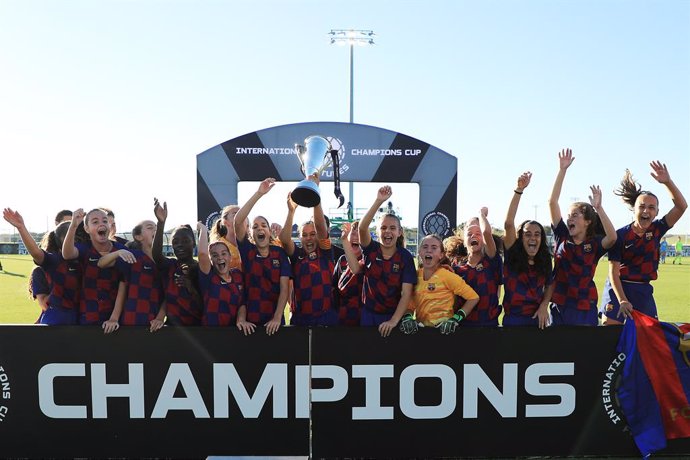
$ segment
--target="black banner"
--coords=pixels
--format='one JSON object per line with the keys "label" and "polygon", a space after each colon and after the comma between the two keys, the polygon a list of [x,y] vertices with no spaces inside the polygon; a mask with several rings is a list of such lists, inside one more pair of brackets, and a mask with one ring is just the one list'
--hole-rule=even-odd
{"label": "black banner", "polygon": [[153,334],[142,328],[123,328],[106,337],[98,327],[0,327],[0,432],[1,457],[138,457],[204,458],[209,455],[307,455],[309,450],[309,419],[295,417],[295,369],[308,368],[308,329],[286,328],[270,338],[262,331],[246,338],[235,329],[167,328]]}
{"label": "black banner", "polygon": [[[625,357],[614,352],[621,328],[560,327],[541,331],[529,328],[493,329],[462,329],[447,337],[430,328],[408,337],[397,331],[383,339],[374,328],[284,328],[270,338],[261,330],[247,338],[232,328],[166,328],[152,335],[143,328],[124,328],[106,337],[99,328],[76,327],[0,326],[0,442],[2,457],[145,457],[200,458],[213,455],[346,457],[403,457],[639,455],[617,404],[615,390]],[[690,453],[689,440],[673,441],[663,453]]]}

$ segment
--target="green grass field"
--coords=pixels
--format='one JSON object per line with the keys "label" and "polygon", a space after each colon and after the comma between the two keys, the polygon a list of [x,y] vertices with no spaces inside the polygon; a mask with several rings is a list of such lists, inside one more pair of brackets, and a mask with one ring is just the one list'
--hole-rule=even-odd
{"label": "green grass field", "polygon": [[[1,255],[0,260],[4,269],[0,274],[0,324],[33,324],[40,313],[40,309],[35,301],[30,298],[28,292],[28,282],[30,273],[34,266],[30,256],[8,255]],[[655,297],[658,307],[660,319],[673,322],[690,322],[690,258],[685,257],[682,265],[673,265],[670,258],[666,258],[668,263],[659,265],[659,279],[654,283]],[[607,260],[602,260],[599,265],[596,277],[596,283],[601,293],[607,273],[608,265]]]}

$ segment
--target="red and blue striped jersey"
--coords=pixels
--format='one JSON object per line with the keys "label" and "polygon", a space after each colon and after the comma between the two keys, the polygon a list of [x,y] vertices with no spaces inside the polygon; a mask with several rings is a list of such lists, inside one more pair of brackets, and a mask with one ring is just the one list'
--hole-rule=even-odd
{"label": "red and blue striped jersey", "polygon": [[391,314],[395,312],[401,297],[403,283],[416,284],[417,280],[416,269],[412,255],[404,248],[398,247],[392,257],[384,259],[379,242],[372,240],[370,244],[362,249],[364,256],[364,276],[362,298],[364,308],[375,313],[384,314]]}
{"label": "red and blue striped jersey", "polygon": [[479,295],[479,302],[465,320],[467,322],[471,322],[482,323],[495,321],[498,317],[501,311],[498,299],[498,294],[499,286],[503,283],[502,276],[502,270],[503,266],[501,257],[497,250],[493,259],[484,254],[480,261],[474,267],[466,263],[459,265],[453,266],[455,273],[462,277],[465,282]]}
{"label": "red and blue striped jersey", "polygon": [[[364,274],[363,270],[357,274],[353,274],[348,265],[344,255],[339,258],[334,271],[334,280],[336,284],[336,289],[334,290],[336,306],[338,310],[339,324],[343,326],[359,326],[362,304],[362,294],[363,290]],[[359,262],[362,269],[364,263],[361,258]]]}
{"label": "red and blue striped jersey", "polygon": [[287,255],[282,247],[269,245],[269,253],[267,257],[262,257],[255,245],[246,238],[242,241],[238,241],[242,261],[245,285],[245,298],[247,314],[247,321],[257,324],[263,325],[273,318],[280,293],[280,278],[284,276],[291,277],[292,271]]}
{"label": "red and blue striped jersey", "polygon": [[[174,258],[164,258],[160,266],[160,271],[163,279],[166,307],[166,324],[189,326],[200,325],[202,316],[203,305],[198,284],[198,266],[194,265],[189,267],[188,275],[184,274],[179,261]],[[178,286],[176,279],[188,276],[193,285],[194,285],[199,296],[195,296],[184,286]]]}
{"label": "red and blue striped jersey", "polygon": [[617,230],[617,240],[613,248],[609,249],[609,261],[615,261],[620,262],[620,279],[625,281],[646,282],[656,280],[658,276],[659,250],[661,239],[671,227],[668,227],[665,217],[651,223],[642,235],[638,235],[633,231],[632,224],[627,225]]}
{"label": "red and blue striped jersey", "polygon": [[[528,265],[528,272],[519,272],[513,269],[508,262],[509,258],[507,256],[503,267],[503,276],[504,294],[502,304],[506,314],[532,317],[543,300],[544,291],[548,281],[550,281],[550,276],[545,276],[539,273],[533,265]],[[514,246],[507,250],[513,250]]]}
{"label": "red and blue striped jersey", "polygon": [[[119,282],[123,279],[115,267],[101,269],[97,265],[101,255],[93,246],[91,242],[75,244],[79,254],[78,259],[82,269],[82,284],[80,296],[80,324],[99,324],[109,319],[112,313],[117,295]],[[121,243],[113,242],[111,252],[126,248]]]}
{"label": "red and blue striped jersey", "polygon": [[306,319],[319,316],[333,308],[332,277],[334,266],[332,250],[330,246],[330,240],[321,240],[316,251],[307,254],[303,248],[296,246],[293,255],[289,257],[292,263],[293,279],[293,291],[291,307],[294,316]]}
{"label": "red and blue striped jersey", "polygon": [[568,308],[576,308],[583,311],[597,308],[598,293],[593,280],[598,261],[606,252],[602,245],[602,237],[598,236],[584,241],[580,244],[575,244],[570,237],[567,227],[562,218],[556,227],[552,227],[555,239],[556,248],[555,252],[553,277],[554,283],[554,290],[551,301],[557,305]]}
{"label": "red and blue striped jersey", "polygon": [[203,295],[204,305],[202,319],[202,325],[207,326],[232,326],[236,324],[238,309],[245,303],[244,294],[244,284],[242,272],[236,268],[231,268],[230,273],[230,281],[223,280],[213,269],[207,274],[198,271],[199,286]]}
{"label": "red and blue striped jersey", "polygon": [[125,326],[148,326],[158,313],[163,299],[163,289],[157,266],[152,259],[140,250],[130,249],[136,259],[136,263],[130,264],[118,257],[115,266],[127,283],[127,297],[120,320],[121,324]]}
{"label": "red and blue striped jersey", "polygon": [[81,274],[82,270],[79,261],[75,259],[69,260],[65,260],[60,254],[48,253],[44,251],[44,258],[43,263],[39,265],[44,271],[50,286],[50,292],[48,300],[48,305],[55,308],[79,310],[79,296],[81,288],[82,278]]}

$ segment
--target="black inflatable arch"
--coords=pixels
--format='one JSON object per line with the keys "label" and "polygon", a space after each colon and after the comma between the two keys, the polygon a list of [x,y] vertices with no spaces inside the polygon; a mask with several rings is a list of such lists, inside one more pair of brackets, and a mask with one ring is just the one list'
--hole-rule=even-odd
{"label": "black inflatable arch", "polygon": [[[341,147],[340,176],[343,182],[413,183],[419,184],[419,232],[425,234],[436,232],[446,237],[456,225],[457,197],[457,158],[429,144],[409,136],[374,126],[334,122],[309,122],[273,127],[243,135],[206,150],[197,156],[197,203],[199,220],[209,223],[217,217],[220,209],[226,204],[238,202],[238,182],[243,181],[260,181],[267,177],[273,177],[280,181],[299,181],[303,179],[299,162],[295,156],[294,143],[302,143],[310,134],[333,138],[334,145]],[[322,183],[333,179],[333,172],[330,167],[322,175]]]}

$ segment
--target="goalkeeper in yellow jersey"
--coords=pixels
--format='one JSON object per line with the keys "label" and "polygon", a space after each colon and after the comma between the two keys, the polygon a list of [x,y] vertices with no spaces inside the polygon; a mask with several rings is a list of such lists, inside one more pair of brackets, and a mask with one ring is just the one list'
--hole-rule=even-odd
{"label": "goalkeeper in yellow jersey", "polygon": [[[454,332],[458,324],[468,316],[479,300],[478,294],[458,275],[443,266],[442,262],[446,259],[442,240],[438,235],[432,234],[424,237],[419,247],[420,267],[417,271],[418,279],[411,302],[409,304],[407,313],[403,317],[400,324],[401,331],[407,334],[415,333],[419,325],[439,328],[442,334],[449,334]],[[454,310],[455,296],[459,296],[466,301],[459,310]]]}

